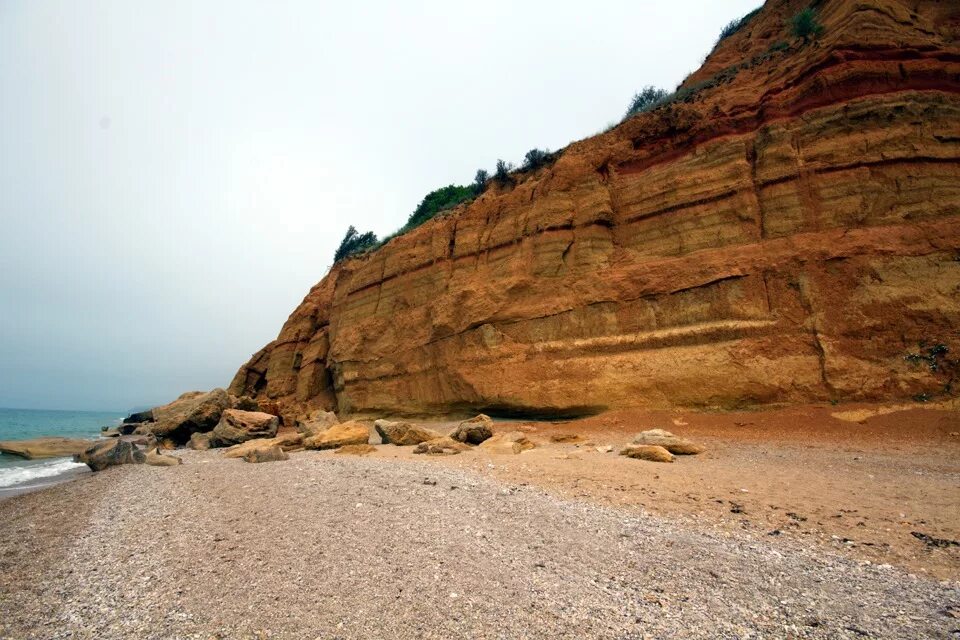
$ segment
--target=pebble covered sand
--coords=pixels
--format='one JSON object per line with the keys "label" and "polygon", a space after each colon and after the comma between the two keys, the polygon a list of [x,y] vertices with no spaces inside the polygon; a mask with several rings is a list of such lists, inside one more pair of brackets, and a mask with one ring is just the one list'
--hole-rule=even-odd
{"label": "pebble covered sand", "polygon": [[168,469],[128,465],[59,486],[0,502],[0,638],[957,638],[958,585],[914,576],[894,567],[862,564],[781,539],[695,530],[676,521],[554,497],[529,486],[503,484],[489,477],[425,462],[303,452],[284,462],[250,464],[212,452],[183,452],[184,465]]}

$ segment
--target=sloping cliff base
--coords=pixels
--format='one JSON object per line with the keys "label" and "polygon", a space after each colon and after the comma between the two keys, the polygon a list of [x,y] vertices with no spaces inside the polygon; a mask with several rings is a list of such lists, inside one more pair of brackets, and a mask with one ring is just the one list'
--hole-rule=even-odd
{"label": "sloping cliff base", "polygon": [[960,3],[896,0],[816,2],[824,33],[808,43],[790,34],[790,19],[809,2],[770,0],[752,20],[718,45],[670,102],[557,152],[554,163],[490,183],[477,199],[388,242],[375,251],[341,261],[312,289],[272,341],[239,370],[228,391],[272,407],[288,422],[313,409],[443,415],[456,411],[553,415],[622,408],[739,407],[820,402],[931,400],[957,396],[960,319]]}
{"label": "sloping cliff base", "polygon": [[[627,410],[570,422],[496,422],[494,434],[519,431],[535,446],[512,455],[476,446],[454,456],[414,455],[412,446],[376,445],[363,457],[327,451],[290,452],[288,460],[253,465],[224,455],[223,450],[180,451],[184,464],[169,468],[122,466],[0,503],[0,637],[446,638],[451,637],[791,637],[806,638],[951,637],[960,616],[960,425],[955,411],[870,405],[837,408],[826,405],[741,413]],[[662,427],[703,444],[707,451],[662,465],[616,455],[638,430]],[[445,432],[456,423],[432,422],[419,425]]]}

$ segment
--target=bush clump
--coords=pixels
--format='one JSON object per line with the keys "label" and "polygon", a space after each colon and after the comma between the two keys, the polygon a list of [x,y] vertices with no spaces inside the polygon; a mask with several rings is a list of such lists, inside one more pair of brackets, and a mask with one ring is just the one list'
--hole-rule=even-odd
{"label": "bush clump", "polygon": [[500,159],[498,159],[494,176],[495,181],[502,186],[513,183],[513,179],[510,174],[510,173],[514,168],[513,164]]}
{"label": "bush clump", "polygon": [[792,18],[791,23],[792,31],[795,36],[803,39],[804,43],[817,38],[824,32],[824,27],[819,21],[817,13],[815,9],[809,7],[800,11]]}
{"label": "bush clump", "polygon": [[416,228],[442,211],[451,209],[460,204],[474,198],[476,194],[475,186],[452,185],[452,184],[428,193],[409,218],[401,233]]}
{"label": "bush clump", "polygon": [[377,236],[372,232],[359,233],[354,226],[350,225],[334,256],[334,262],[336,263],[349,256],[364,252],[378,246]]}
{"label": "bush clump", "polygon": [[722,30],[714,46],[714,49],[724,40],[736,33],[753,19],[760,11],[763,7],[758,7],[742,17],[734,20],[727,24]]}
{"label": "bush clump", "polygon": [[529,171],[535,170],[547,164],[551,159],[551,155],[549,151],[535,148],[527,152],[522,166],[522,170]]}
{"label": "bush clump", "polygon": [[666,90],[647,85],[639,92],[635,94],[631,101],[627,111],[624,117],[625,119],[637,113],[641,113],[649,111],[661,105],[670,96]]}

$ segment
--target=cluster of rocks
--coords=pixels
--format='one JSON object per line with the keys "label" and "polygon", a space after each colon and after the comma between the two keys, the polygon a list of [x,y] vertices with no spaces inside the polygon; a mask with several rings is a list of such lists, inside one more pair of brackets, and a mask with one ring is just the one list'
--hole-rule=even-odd
{"label": "cluster of rocks", "polygon": [[641,432],[635,436],[631,444],[621,450],[619,454],[632,458],[656,462],[674,462],[674,455],[695,455],[701,453],[705,450],[702,446],[662,429],[652,429]]}
{"label": "cluster of rocks", "polygon": [[[334,449],[343,454],[364,455],[376,451],[371,442],[414,448],[412,453],[430,455],[455,455],[477,446],[492,454],[518,454],[536,446],[521,430],[493,435],[492,419],[482,414],[462,422],[448,435],[414,423],[381,419],[373,423],[373,434],[366,423],[354,420],[341,422],[335,413],[321,410],[312,411],[281,430],[281,417],[264,411],[251,398],[232,396],[221,388],[208,392],[188,392],[166,405],[130,415],[118,428],[105,430],[103,435],[113,437],[92,444],[88,442],[74,443],[75,459],[86,464],[96,471],[117,464],[146,464],[170,467],[181,463],[180,459],[160,452],[184,445],[194,449],[225,448],[225,456],[256,462],[287,460],[289,452],[306,449],[321,450]],[[672,462],[675,455],[701,454],[704,447],[661,429],[640,432],[620,453],[627,457],[658,462]],[[577,436],[569,436],[555,441],[572,441]]]}

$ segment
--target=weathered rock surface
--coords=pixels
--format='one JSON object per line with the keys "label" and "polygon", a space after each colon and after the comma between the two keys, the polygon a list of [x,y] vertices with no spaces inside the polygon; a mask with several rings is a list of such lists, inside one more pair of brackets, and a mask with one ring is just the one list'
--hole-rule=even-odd
{"label": "weathered rock surface", "polygon": [[674,456],[665,447],[654,445],[631,445],[621,450],[620,454],[632,458],[656,462],[665,462],[667,463],[674,462]]}
{"label": "weathered rock surface", "polygon": [[153,423],[143,423],[149,432],[161,439],[169,439],[178,444],[186,443],[194,432],[209,432],[219,423],[223,411],[232,407],[232,400],[225,390],[218,388],[206,393],[197,391],[184,393],[176,400],[166,405],[154,408],[152,412],[154,419]]}
{"label": "weathered rock surface", "polygon": [[244,462],[257,463],[289,460],[289,455],[278,446],[260,446],[247,451],[243,457]]}
{"label": "weathered rock surface", "polygon": [[83,452],[90,448],[95,441],[84,439],[53,437],[44,437],[27,440],[0,441],[0,453],[13,455],[28,459],[36,459],[72,456]]}
{"label": "weathered rock surface", "polygon": [[333,449],[343,446],[350,445],[367,444],[370,436],[368,427],[361,422],[351,421],[332,426],[317,435],[304,439],[303,443],[306,449]]}
{"label": "weathered rock surface", "polygon": [[535,444],[523,433],[519,431],[498,434],[480,444],[480,447],[489,452],[495,454],[518,454],[523,451],[535,448]]}
{"label": "weathered rock surface", "polygon": [[141,464],[145,462],[146,456],[138,447],[123,439],[111,439],[98,443],[74,456],[75,461],[85,463],[94,471],[100,471],[110,466],[126,464]]}
{"label": "weathered rock surface", "polygon": [[541,412],[580,412],[619,407],[732,407],[795,402],[936,397],[948,393],[958,365],[926,366],[924,360],[936,344],[960,353],[960,98],[957,2],[834,0],[819,9],[825,33],[810,45],[789,34],[790,18],[808,3],[792,0],[768,2],[747,26],[723,41],[680,87],[691,95],[564,148],[553,165],[517,175],[513,184],[490,185],[478,199],[394,239],[376,251],[336,264],[290,316],[277,337],[238,371],[229,390],[277,404],[284,413],[323,409],[449,413],[466,407]]}
{"label": "weathered rock surface", "polygon": [[177,457],[160,453],[159,449],[154,448],[146,452],[144,461],[147,465],[156,466],[177,466],[182,464],[182,459]]}
{"label": "weathered rock surface", "polygon": [[153,414],[153,410],[151,409],[145,411],[133,413],[123,419],[123,423],[127,424],[134,423],[152,422],[154,419]]}
{"label": "weathered rock surface", "polygon": [[450,436],[454,440],[460,442],[474,445],[478,445],[492,436],[492,419],[482,413],[477,416],[462,422],[458,426]]}
{"label": "weathered rock surface", "polygon": [[439,438],[443,435],[427,428],[405,422],[396,422],[385,420],[377,420],[374,424],[374,428],[380,436],[384,444],[393,444],[399,446],[410,446]]}
{"label": "weathered rock surface", "polygon": [[679,437],[668,431],[661,429],[653,429],[641,432],[634,437],[632,443],[636,445],[650,445],[661,446],[671,453],[677,455],[695,455],[703,452],[706,448],[689,440]]}
{"label": "weathered rock surface", "polygon": [[471,447],[463,442],[445,436],[417,444],[413,451],[414,454],[443,455],[454,455],[471,449]]}
{"label": "weathered rock surface", "polygon": [[223,453],[224,457],[233,458],[242,458],[252,450],[265,447],[269,448],[278,446],[286,452],[297,451],[304,449],[303,437],[301,433],[289,432],[272,438],[258,439],[248,441],[225,449]]}
{"label": "weathered rock surface", "polygon": [[211,433],[210,444],[214,447],[230,446],[242,443],[255,438],[271,438],[276,435],[279,425],[279,418],[267,413],[246,411],[234,409],[226,409],[222,413],[219,421]]}
{"label": "weathered rock surface", "polygon": [[297,421],[297,430],[306,437],[315,436],[332,426],[339,423],[339,419],[333,411],[316,410],[311,412],[303,418]]}
{"label": "weathered rock surface", "polygon": [[200,433],[202,432],[196,432],[191,435],[187,445],[189,448],[197,450],[209,450],[212,446],[212,432]]}

